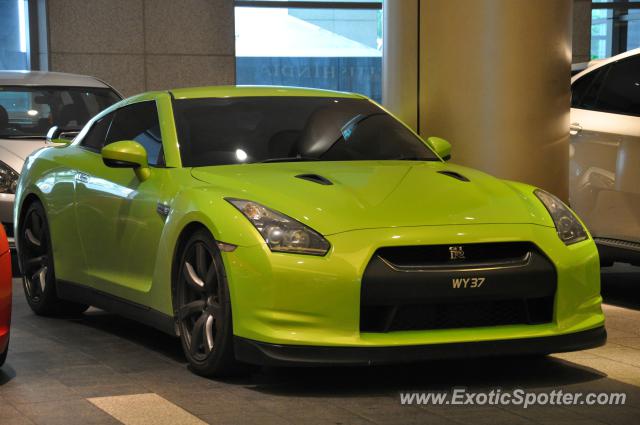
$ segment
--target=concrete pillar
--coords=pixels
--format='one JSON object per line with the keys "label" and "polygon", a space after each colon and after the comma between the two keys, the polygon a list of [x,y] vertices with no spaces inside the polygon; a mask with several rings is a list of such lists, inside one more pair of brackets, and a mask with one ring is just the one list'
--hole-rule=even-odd
{"label": "concrete pillar", "polygon": [[[570,91],[572,0],[419,0],[418,57],[418,128],[422,136],[441,136],[453,143],[453,162],[483,170],[502,178],[526,182],[546,189],[566,199],[568,195],[568,139]],[[405,95],[388,95],[394,92],[394,80],[401,93],[409,87],[404,77],[391,77],[390,73],[404,67],[405,59],[408,69],[412,67],[411,48],[407,48],[406,57],[388,56],[385,66],[385,104],[401,116],[411,116],[404,109],[410,106],[411,100],[397,101]],[[398,12],[401,4],[412,10],[411,1],[396,1],[396,7],[386,7],[389,13]],[[387,41],[397,17],[387,16]],[[402,31],[403,23],[395,27]],[[402,9],[408,16],[412,12]]]}
{"label": "concrete pillar", "polygon": [[418,72],[419,27],[420,16],[419,12],[420,0],[390,0],[384,2],[384,15],[383,76],[383,84],[382,93],[384,105],[396,115],[415,130],[418,131],[418,93],[419,89]]}

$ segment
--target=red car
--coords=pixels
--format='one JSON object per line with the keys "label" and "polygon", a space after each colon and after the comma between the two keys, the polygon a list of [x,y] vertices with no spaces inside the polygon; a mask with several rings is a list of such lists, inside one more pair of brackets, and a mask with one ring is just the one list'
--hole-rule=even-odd
{"label": "red car", "polygon": [[12,286],[11,255],[9,248],[8,241],[3,226],[0,226],[0,367],[5,363],[8,350],[11,314]]}

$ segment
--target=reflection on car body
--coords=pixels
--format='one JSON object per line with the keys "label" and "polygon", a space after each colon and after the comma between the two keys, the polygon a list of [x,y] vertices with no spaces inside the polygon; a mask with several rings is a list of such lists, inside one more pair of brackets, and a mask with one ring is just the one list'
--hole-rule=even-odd
{"label": "reflection on car body", "polygon": [[585,221],[599,246],[603,264],[610,264],[614,261],[622,261],[640,265],[640,48],[603,61],[599,61],[572,78],[570,193],[570,204]]}

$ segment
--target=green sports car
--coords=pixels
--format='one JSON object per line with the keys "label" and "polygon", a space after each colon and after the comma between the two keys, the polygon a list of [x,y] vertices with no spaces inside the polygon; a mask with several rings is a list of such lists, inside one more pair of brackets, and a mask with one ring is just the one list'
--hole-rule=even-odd
{"label": "green sports car", "polygon": [[373,101],[358,95],[307,89],[243,87],[209,87],[146,93],[121,101],[93,118],[69,146],[44,148],[29,156],[18,184],[14,220],[26,297],[34,312],[45,315],[82,313],[90,304],[135,319],[179,337],[194,372],[217,376],[229,374],[243,364],[280,365],[371,364],[469,356],[541,354],[600,346],[606,339],[599,284],[599,258],[593,241],[575,214],[554,195],[524,184],[499,180],[484,173],[448,163],[451,147],[445,140],[433,137],[425,141]]}

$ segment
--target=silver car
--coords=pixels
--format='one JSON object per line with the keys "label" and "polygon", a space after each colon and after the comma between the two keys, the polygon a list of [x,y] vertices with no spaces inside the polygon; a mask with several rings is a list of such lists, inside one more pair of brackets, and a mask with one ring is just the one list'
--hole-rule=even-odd
{"label": "silver car", "polygon": [[615,261],[640,265],[640,49],[636,49],[603,61],[599,61],[573,77],[572,82],[570,189],[570,203],[587,225],[598,245],[603,265],[610,265]]}
{"label": "silver car", "polygon": [[58,130],[51,132],[58,138],[61,131],[71,135],[80,130],[91,117],[121,99],[120,95],[109,85],[95,78],[88,76],[49,72],[0,71],[0,219],[9,239],[10,247],[14,247],[13,232],[13,206],[16,183],[24,162],[28,155],[47,144],[47,134],[55,126]]}

